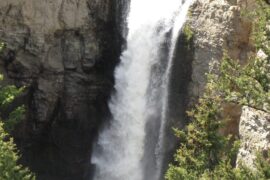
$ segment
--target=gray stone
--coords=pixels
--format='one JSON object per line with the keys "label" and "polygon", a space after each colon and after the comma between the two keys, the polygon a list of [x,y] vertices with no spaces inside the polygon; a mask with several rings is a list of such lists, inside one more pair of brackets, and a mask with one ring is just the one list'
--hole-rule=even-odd
{"label": "gray stone", "polygon": [[251,168],[254,168],[254,165],[256,157],[256,153],[261,152],[264,150],[269,150],[270,148],[270,114],[263,111],[258,110],[248,107],[243,107],[242,112],[241,119],[240,117],[239,133],[241,142],[241,146],[237,157],[237,164],[240,165],[241,163]]}
{"label": "gray stone", "polygon": [[268,57],[262,49],[260,49],[257,53],[257,58],[259,58],[263,60],[267,59],[267,57]]}

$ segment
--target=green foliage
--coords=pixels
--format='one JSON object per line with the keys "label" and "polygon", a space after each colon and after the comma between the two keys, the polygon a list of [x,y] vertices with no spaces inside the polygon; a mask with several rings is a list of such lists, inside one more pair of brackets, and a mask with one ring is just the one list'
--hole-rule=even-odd
{"label": "green foliage", "polygon": [[[23,89],[24,90],[23,86],[22,88],[17,88],[16,86],[10,85],[8,86],[4,85],[0,85],[0,108],[3,110],[9,106],[12,103],[16,96],[17,96],[22,93]],[[14,111],[9,114],[9,118],[6,120],[5,121],[4,125],[4,129],[9,133],[13,130],[14,126],[21,121],[24,116],[23,115],[25,111],[24,105],[19,107],[17,107]],[[3,80],[3,77],[0,77],[0,82],[2,78]]]}
{"label": "green foliage", "polygon": [[257,0],[258,7],[255,12],[254,10],[252,13],[255,22],[253,25],[252,39],[254,40],[255,45],[257,49],[262,49],[268,54],[270,54],[269,48],[270,42],[269,43],[270,37],[270,31],[269,27],[270,11],[269,5],[263,0]]}
{"label": "green foliage", "polygon": [[[270,65],[269,58],[260,58],[254,57],[250,57],[249,63],[243,67],[239,65],[236,61],[231,59],[225,54],[224,59],[221,65],[220,72],[221,73],[219,77],[212,75],[213,81],[217,81],[216,85],[216,89],[221,93],[223,97],[226,101],[238,103],[242,105],[246,105],[258,109],[270,112]],[[261,50],[266,53],[269,57],[270,53],[270,6],[263,0],[257,0],[257,7],[255,11],[248,12],[246,16],[250,18],[254,19],[252,35],[251,36],[257,51]]]}
{"label": "green foliage", "polygon": [[[9,114],[9,118],[4,125],[0,120],[0,180],[34,180],[35,176],[26,168],[22,166],[17,164],[18,158],[19,160],[18,152],[13,141],[10,137],[7,132],[11,132],[16,124],[21,120],[25,110],[23,106],[17,107],[14,111]],[[0,108],[2,109],[8,106],[14,99],[18,95],[23,91],[23,88],[17,88],[14,86],[8,86],[0,85]],[[0,43],[0,51],[5,47],[4,43]],[[3,81],[3,76],[0,74],[0,81]]]}
{"label": "green foliage", "polygon": [[11,133],[15,126],[16,125],[23,120],[25,112],[25,108],[24,106],[20,106],[18,107],[13,111],[9,114],[8,121],[5,122],[3,128],[4,126],[5,131],[9,133]]}
{"label": "green foliage", "polygon": [[[18,152],[16,149],[12,139],[10,138],[6,132],[11,132],[16,124],[21,120],[25,110],[23,106],[19,107],[17,107],[14,111],[9,114],[9,118],[4,125],[1,121],[0,124],[0,179],[3,180],[32,180],[36,178],[30,172],[27,168],[23,168],[21,165],[17,165],[18,158]],[[2,108],[6,106],[13,101],[16,96],[23,90],[21,89],[17,89],[16,87],[12,86],[3,86],[0,90],[0,107]]]}
{"label": "green foliage", "polygon": [[[12,85],[6,85],[0,84],[0,108],[3,110],[9,106],[13,101],[15,98],[16,97],[22,93],[24,89],[24,87],[18,88],[16,86]],[[24,106],[20,106],[22,107],[17,107],[14,111],[9,114],[9,118],[5,121],[4,125],[3,125],[6,132],[10,133],[13,129],[16,124],[22,120],[24,112],[25,112]],[[5,43],[0,42],[0,52],[2,51],[5,46]],[[0,82],[2,81],[4,77],[0,73]]]}
{"label": "green foliage", "polygon": [[270,150],[268,152],[264,152],[267,154],[262,153],[258,153],[257,156],[256,163],[255,163],[257,171],[256,172],[256,177],[259,177],[256,179],[270,179]]}
{"label": "green foliage", "polygon": [[27,168],[23,168],[21,165],[17,165],[18,158],[19,158],[17,154],[18,153],[13,142],[13,141],[4,130],[3,127],[3,123],[0,122],[0,179],[3,180],[33,180],[36,178],[30,172]]}
{"label": "green foliage", "polygon": [[15,86],[12,85],[8,86],[0,86],[0,107],[2,108],[11,103],[15,98],[17,96],[22,93],[22,92],[24,88],[18,88]]}
{"label": "green foliage", "polygon": [[244,166],[244,165],[237,167],[239,168],[234,168],[229,161],[228,161],[223,158],[219,164],[213,171],[205,171],[204,174],[198,179],[207,180],[217,180],[221,179],[226,180],[257,180],[270,179],[270,173],[269,175],[270,169],[270,164],[268,159],[262,156],[262,153],[258,153],[255,165],[256,170],[250,169]]}
{"label": "green foliage", "polygon": [[269,48],[268,48],[270,44],[270,27],[269,29],[270,10],[269,5],[266,3],[264,2],[267,0],[256,0],[257,4],[255,5],[257,6],[254,11],[246,10],[242,10],[241,12],[242,16],[248,19],[252,19],[254,23],[253,24],[253,29],[251,39],[252,39],[257,50],[262,49],[268,54],[270,53]]}
{"label": "green foliage", "polygon": [[[180,146],[175,155],[175,162],[170,165],[165,177],[168,180],[216,180],[220,179],[227,180],[244,180],[248,179],[253,180],[266,179],[270,179],[270,172],[269,153],[266,157],[259,153],[255,164],[256,170],[249,169],[243,165],[235,168],[234,162],[239,146],[239,141],[235,141],[229,136],[222,136],[219,132],[226,120],[221,115],[223,103],[231,103],[248,106],[265,111],[270,112],[270,65],[269,58],[264,59],[260,58],[251,57],[249,63],[242,67],[238,62],[231,59],[225,54],[224,58],[220,66],[219,74],[208,74],[208,83],[204,94],[194,109],[188,112],[191,121],[185,130],[179,130],[175,129],[175,134],[181,141]],[[250,14],[257,20],[254,24],[252,37],[257,50],[262,49],[269,57],[270,53],[270,29],[265,27],[269,26],[270,14],[270,8],[263,0],[258,0],[258,9]],[[184,33],[189,34],[188,30],[186,32]]]}
{"label": "green foliage", "polygon": [[183,29],[183,34],[185,35],[186,39],[188,42],[193,38],[194,34],[191,28],[188,24],[186,24]]}
{"label": "green foliage", "polygon": [[233,102],[238,104],[243,105],[249,106],[254,108],[266,111],[270,111],[270,62],[266,59],[262,59],[256,58],[249,63],[243,67],[239,65],[236,61],[231,60],[228,56],[225,56],[220,69],[220,75],[211,75],[211,79],[212,85],[215,89],[226,102]]}
{"label": "green foliage", "polygon": [[222,102],[220,95],[213,90],[212,83],[209,83],[207,87],[204,95],[194,109],[188,113],[192,120],[192,121],[187,127],[184,131],[176,130],[176,135],[181,139],[181,145],[175,156],[176,165],[171,165],[166,175],[166,179],[170,180],[191,179],[196,180],[211,175],[210,172],[214,171],[217,166],[224,160],[224,167],[231,166],[231,158],[235,156],[237,147],[237,143],[236,142],[234,148],[232,148],[230,142],[231,136],[226,137],[218,133],[218,130],[223,126],[221,119],[220,111]]}
{"label": "green foliage", "polygon": [[224,136],[217,132],[226,120],[221,118],[222,104],[232,102],[238,104],[250,106],[270,112],[269,105],[269,87],[270,81],[269,70],[270,64],[268,60],[256,59],[247,65],[242,67],[236,62],[225,56],[220,68],[220,75],[212,74],[208,75],[208,83],[206,87],[205,93],[193,110],[188,112],[191,122],[184,131],[175,130],[176,136],[180,138],[181,144],[175,156],[175,164],[170,166],[166,175],[166,180],[180,180],[184,179],[191,180],[195,179],[210,180],[216,180],[220,179],[229,180],[242,180],[249,179],[253,180],[264,179],[270,179],[270,165],[268,161],[259,154],[256,165],[257,171],[253,171],[243,166],[238,168],[234,168],[233,161],[236,155],[239,146],[239,142],[235,141],[233,145],[230,144],[233,142],[230,136]]}
{"label": "green foliage", "polygon": [[5,44],[6,43],[0,42],[0,51],[4,48]]}

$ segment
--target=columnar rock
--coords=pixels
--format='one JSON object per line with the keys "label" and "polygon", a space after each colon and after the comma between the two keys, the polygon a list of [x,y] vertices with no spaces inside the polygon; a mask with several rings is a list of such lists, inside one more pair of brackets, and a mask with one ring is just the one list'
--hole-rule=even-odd
{"label": "columnar rock", "polygon": [[25,85],[28,89],[23,98],[27,108],[27,120],[16,129],[14,135],[22,154],[22,162],[31,167],[42,179],[83,179],[89,177],[91,147],[92,141],[100,124],[109,114],[107,103],[114,83],[113,72],[118,61],[123,43],[122,22],[124,18],[122,13],[128,6],[127,1],[111,0],[0,0],[0,41],[5,42],[6,48],[0,56],[1,71],[11,80],[19,86]]}
{"label": "columnar rock", "polygon": [[222,58],[225,51],[227,51],[229,56],[242,62],[246,61],[249,54],[253,49],[250,40],[250,35],[252,26],[249,20],[241,16],[241,12],[251,8],[254,3],[254,0],[214,0],[197,0],[191,9],[188,24],[194,33],[193,61],[192,64],[192,79],[189,92],[190,96],[195,100],[202,94],[206,81],[206,73],[210,71],[216,71],[218,65]]}
{"label": "columnar rock", "polygon": [[239,131],[241,143],[241,147],[240,147],[237,159],[237,163],[238,165],[242,163],[246,166],[253,168],[254,168],[255,158],[256,160],[256,154],[259,152],[266,151],[270,149],[270,114],[263,111],[258,110],[248,107],[243,107],[242,112],[242,114],[240,120]]}

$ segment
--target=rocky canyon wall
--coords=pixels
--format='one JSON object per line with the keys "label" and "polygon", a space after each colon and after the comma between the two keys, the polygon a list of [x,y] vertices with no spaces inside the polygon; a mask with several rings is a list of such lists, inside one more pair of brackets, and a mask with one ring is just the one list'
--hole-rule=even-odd
{"label": "rocky canyon wall", "polygon": [[[172,161],[174,152],[177,146],[177,142],[172,127],[176,127],[183,128],[188,121],[186,115],[186,111],[190,109],[197,101],[199,97],[203,94],[206,81],[206,73],[212,71],[218,73],[218,66],[222,59],[225,51],[234,59],[238,59],[243,63],[247,61],[248,55],[254,51],[250,37],[252,27],[252,23],[241,15],[242,12],[253,7],[254,1],[213,0],[212,0],[195,0],[193,5],[190,9],[185,27],[179,37],[174,55],[173,65],[171,71],[169,99],[168,117],[166,120],[166,145],[168,153],[168,161]],[[229,114],[232,120],[226,128],[225,133],[232,133],[238,136],[238,129],[239,119],[241,115],[241,108],[235,108],[235,105],[226,105],[226,115]]]}
{"label": "rocky canyon wall", "polygon": [[[91,175],[90,159],[92,143],[100,126],[110,115],[107,103],[113,88],[114,82],[113,73],[125,44],[124,40],[127,33],[125,18],[125,14],[128,10],[128,1],[122,0],[0,0],[0,41],[5,42],[6,47],[0,55],[0,70],[7,78],[8,82],[27,87],[25,93],[15,102],[19,104],[24,103],[27,108],[26,120],[18,125],[13,134],[23,155],[21,161],[39,175],[39,179],[50,180],[89,179]],[[254,49],[250,40],[251,22],[241,16],[241,10],[253,8],[254,0],[196,0],[190,11],[187,24],[195,35],[189,43],[183,34],[179,39],[172,73],[173,77],[172,94],[172,116],[167,130],[171,132],[171,126],[179,122],[177,117],[184,116],[187,106],[193,104],[203,92],[206,81],[205,73],[213,70],[223,57],[224,49],[233,58],[245,62],[248,56]],[[235,112],[235,120],[239,122],[239,112]],[[234,124],[234,131],[238,131]]]}
{"label": "rocky canyon wall", "polygon": [[26,91],[16,103],[24,103],[27,108],[26,120],[18,126],[14,132],[15,139],[22,154],[22,163],[29,166],[36,173],[40,179],[66,179],[88,179],[91,175],[90,158],[92,142],[101,123],[110,115],[107,104],[114,82],[113,72],[119,58],[124,41],[123,28],[125,24],[123,14],[128,8],[128,1],[119,0],[0,0],[0,41],[5,43],[6,47],[0,56],[1,72],[8,77],[7,81],[14,83],[18,86],[26,86]]}
{"label": "rocky canyon wall", "polygon": [[[169,129],[173,126],[182,127],[184,122],[187,122],[185,115],[187,109],[189,109],[196,103],[198,99],[203,93],[207,78],[205,73],[212,72],[218,73],[218,66],[223,58],[224,52],[227,52],[230,57],[244,63],[247,61],[249,55],[255,51],[250,38],[252,27],[252,22],[241,15],[243,11],[254,9],[254,1],[250,0],[237,1],[229,0],[196,0],[190,10],[186,24],[189,33],[184,30],[178,41],[177,49],[175,53],[174,66],[172,70],[172,75],[171,79],[172,83],[170,101],[171,120],[172,122],[168,128],[171,138],[173,137],[173,132]],[[235,105],[226,105],[225,110],[233,119],[228,126],[225,133],[233,133],[238,135],[238,129],[239,119],[241,115],[241,108],[235,108]],[[191,39],[188,40],[188,36],[192,36]]]}
{"label": "rocky canyon wall", "polygon": [[[191,80],[189,83],[187,97],[188,97],[187,106],[192,106],[203,93],[206,82],[206,73],[211,72],[218,73],[218,67],[225,51],[233,60],[238,60],[241,64],[245,64],[247,62],[250,55],[257,55],[258,58],[265,58],[268,56],[261,51],[256,52],[251,38],[252,26],[254,20],[246,18],[243,14],[250,11],[254,11],[256,4],[254,0],[197,0],[191,9],[189,19],[187,24],[191,29],[194,34],[192,41],[193,50],[191,52],[193,57],[189,63],[191,63],[191,70],[190,74]],[[265,156],[270,147],[269,138],[269,113],[249,107],[244,107],[234,104],[225,104],[223,108],[223,117],[230,117],[230,121],[227,122],[225,127],[220,132],[224,134],[231,134],[240,138],[241,142],[241,146],[238,155],[237,162],[238,164],[243,163],[247,166],[253,168],[257,152],[263,152]]]}

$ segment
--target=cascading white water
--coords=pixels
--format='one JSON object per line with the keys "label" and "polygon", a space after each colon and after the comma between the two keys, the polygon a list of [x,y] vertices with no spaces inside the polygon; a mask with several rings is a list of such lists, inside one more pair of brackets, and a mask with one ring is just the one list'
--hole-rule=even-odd
{"label": "cascading white water", "polygon": [[[93,151],[92,163],[96,166],[96,171],[94,177],[95,180],[144,180],[143,160],[145,151],[145,139],[148,135],[146,129],[146,125],[150,115],[154,113],[159,113],[161,117],[163,111],[155,110],[155,106],[148,107],[150,101],[148,95],[154,94],[155,89],[149,88],[150,83],[155,76],[151,75],[151,70],[153,65],[159,63],[159,52],[162,43],[167,40],[167,34],[173,29],[170,52],[173,52],[178,33],[182,26],[187,13],[186,6],[189,6],[191,0],[184,3],[183,0],[131,0],[130,11],[128,19],[128,23],[129,33],[127,39],[127,49],[122,53],[121,62],[117,68],[115,73],[116,85],[115,84],[116,93],[112,97],[109,104],[110,109],[113,117],[109,124],[100,132],[97,144]],[[159,134],[159,143],[156,142],[158,150],[156,152],[156,156],[163,156],[161,148],[163,139],[162,138],[164,122],[156,122],[161,124],[161,130],[156,130]],[[157,162],[155,162],[156,171],[150,180],[157,180],[160,173],[160,165],[162,158],[157,157]],[[166,59],[168,63],[167,72],[169,72],[172,55]],[[167,99],[162,98],[160,102],[165,109]],[[163,84],[168,82],[166,76],[162,84],[165,91],[167,86]],[[170,75],[169,73],[164,73],[161,77]],[[161,86],[152,88],[163,88]]]}

